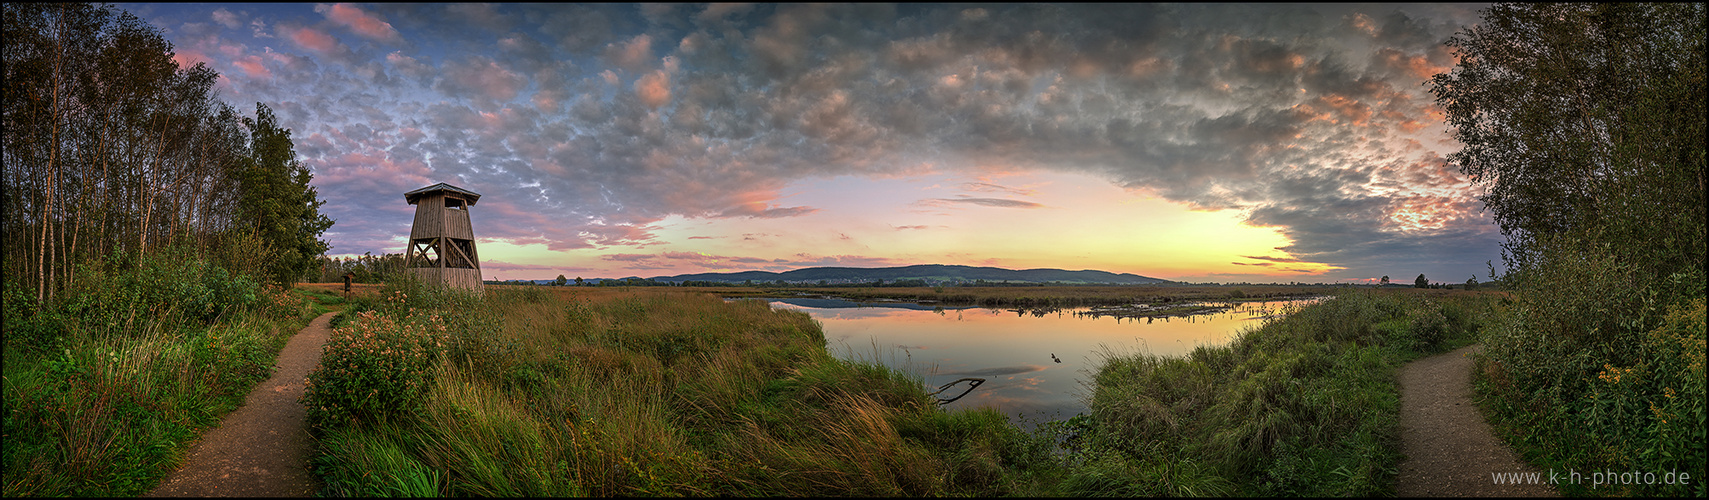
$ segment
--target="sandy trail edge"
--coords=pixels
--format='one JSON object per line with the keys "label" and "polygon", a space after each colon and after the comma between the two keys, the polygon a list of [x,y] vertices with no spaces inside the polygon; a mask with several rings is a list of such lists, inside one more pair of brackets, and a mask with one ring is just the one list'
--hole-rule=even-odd
{"label": "sandy trail edge", "polygon": [[337,313],[327,313],[318,317],[292,337],[278,355],[273,376],[258,385],[249,393],[243,406],[226,416],[219,427],[206,431],[191,449],[186,463],[145,496],[150,497],[200,497],[223,496],[258,497],[301,497],[314,495],[321,484],[308,468],[308,460],[313,451],[313,441],[306,428],[306,411],[299,401],[304,392],[306,376],[318,363],[330,332],[330,321]]}
{"label": "sandy trail edge", "polygon": [[[1404,458],[1399,467],[1396,494],[1402,497],[1468,497],[1559,496],[1548,484],[1496,484],[1491,473],[1537,472],[1533,467],[1518,460],[1506,444],[1497,439],[1471,399],[1471,354],[1482,346],[1472,345],[1449,352],[1417,360],[1402,367],[1398,374],[1401,396],[1400,421]],[[1549,476],[1544,472],[1539,481],[1546,482]]]}

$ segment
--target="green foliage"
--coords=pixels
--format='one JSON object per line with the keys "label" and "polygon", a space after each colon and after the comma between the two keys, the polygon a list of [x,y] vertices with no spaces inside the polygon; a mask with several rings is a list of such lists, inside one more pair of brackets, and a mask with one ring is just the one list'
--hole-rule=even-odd
{"label": "green foliage", "polygon": [[1366,496],[1387,493],[1397,464],[1399,395],[1391,374],[1405,360],[1467,344],[1490,317],[1491,298],[1484,296],[1433,298],[1418,292],[1381,293],[1354,291],[1294,312],[1259,329],[1246,331],[1227,347],[1199,347],[1184,358],[1108,353],[1095,374],[1090,416],[1073,425],[1076,460],[1083,460],[1064,482],[1065,493],[1084,496],[1253,494],[1257,495]]}
{"label": "green foliage", "polygon": [[237,408],[254,383],[270,375],[274,357],[287,338],[310,319],[312,309],[301,296],[258,285],[255,281],[194,258],[171,259],[163,256],[131,260],[116,256],[112,261],[82,265],[75,285],[47,304],[32,303],[33,298],[9,285],[5,291],[4,460],[5,496],[124,496],[142,494],[175,467],[200,430],[217,423],[222,414]]}
{"label": "green foliage", "polygon": [[[1674,400],[1702,407],[1701,393],[1681,392],[1693,384],[1677,370],[1702,356],[1656,346],[1691,343],[1693,327],[1672,313],[1702,302],[1705,278],[1705,6],[1698,4],[1502,4],[1484,11],[1484,22],[1447,42],[1460,56],[1458,68],[1433,80],[1434,91],[1465,149],[1449,157],[1489,190],[1483,199],[1508,237],[1505,256],[1509,271],[1500,286],[1516,291],[1512,315],[1487,333],[1477,383],[1494,420],[1530,459],[1558,469],[1681,470],[1703,478],[1704,456],[1669,444],[1682,435],[1701,435],[1702,422],[1689,422],[1694,412],[1670,413]],[[1568,484],[1566,493],[1657,494],[1704,494],[1697,488],[1633,487],[1593,492]],[[1654,366],[1667,366],[1675,372],[1653,372]]]}
{"label": "green foliage", "polygon": [[1430,283],[1424,274],[1420,274],[1415,280],[1415,288],[1430,288]]}
{"label": "green foliage", "polygon": [[317,263],[321,272],[315,282],[326,283],[343,283],[345,273],[352,274],[352,283],[383,283],[391,279],[395,275],[403,273],[405,269],[404,254],[398,253],[375,256],[370,253],[365,253],[361,256],[337,258],[318,256]]}
{"label": "green foliage", "polygon": [[361,312],[357,319],[334,330],[325,346],[321,362],[309,375],[303,402],[307,408],[310,427],[319,432],[329,427],[376,423],[391,416],[414,414],[422,405],[435,366],[445,349],[449,335],[445,324],[437,315],[426,313],[400,316]]}
{"label": "green foliage", "polygon": [[269,281],[287,287],[314,270],[317,258],[330,247],[318,238],[334,223],[317,210],[326,202],[317,198],[316,189],[309,184],[314,176],[296,157],[290,137],[290,130],[279,126],[276,118],[267,106],[257,102],[256,118],[242,120],[251,137],[251,157],[242,160],[236,176],[240,182],[242,195],[238,204],[244,220],[275,252],[267,271]]}
{"label": "green foliage", "polygon": [[1461,61],[1453,72],[1433,77],[1433,90],[1464,149],[1448,157],[1489,191],[1482,198],[1509,238],[1508,250],[1519,257],[1530,251],[1530,239],[1577,230],[1580,238],[1617,245],[1615,252],[1648,269],[1646,273],[1660,277],[1681,267],[1704,265],[1705,16],[1702,3],[1670,4],[1593,3],[1589,4],[1499,4],[1483,11],[1484,22],[1447,41]]}
{"label": "green foliage", "polygon": [[[264,241],[262,228],[240,227],[232,204],[242,196],[238,169],[252,150],[236,111],[215,99],[216,72],[204,65],[180,68],[163,31],[120,9],[85,3],[5,3],[4,184],[4,370],[4,492],[6,496],[124,496],[140,494],[174,466],[198,432],[241,403],[252,385],[270,372],[274,354],[316,309],[305,297],[260,281],[290,284],[266,272],[281,248],[303,242]],[[283,134],[262,130],[263,154],[276,155]],[[314,202],[312,191],[280,203]],[[293,183],[307,185],[300,168]],[[274,195],[254,190],[254,201]]]}
{"label": "green foliage", "polygon": [[85,3],[5,3],[5,20],[4,167],[4,264],[6,277],[34,291],[38,301],[46,301],[73,284],[78,266],[120,253],[137,259],[172,247],[187,248],[233,273],[254,276],[287,288],[326,246],[316,239],[332,223],[316,213],[318,205],[308,171],[296,162],[289,135],[261,105],[256,119],[244,121],[232,107],[218,100],[213,88],[220,75],[204,64],[180,68],[164,31],[121,9]]}
{"label": "green foliage", "polygon": [[[1510,318],[1486,334],[1476,384],[1495,422],[1527,457],[1546,469],[1680,471],[1705,478],[1705,458],[1701,447],[1680,442],[1698,443],[1703,432],[1703,315],[1702,274],[1698,271],[1682,272],[1660,281],[1645,281],[1641,267],[1623,262],[1605,247],[1584,247],[1575,239],[1559,236],[1538,239],[1528,257],[1535,259],[1503,278],[1519,289]],[[1701,482],[1693,488],[1649,486],[1593,491],[1581,485],[1564,487],[1563,492],[1583,494],[1701,495]]]}
{"label": "green foliage", "polygon": [[43,310],[37,303],[33,294],[8,277],[0,294],[3,299],[3,314],[0,318],[3,322],[6,351],[39,355],[57,350],[65,335],[64,326],[66,319],[58,310]]}

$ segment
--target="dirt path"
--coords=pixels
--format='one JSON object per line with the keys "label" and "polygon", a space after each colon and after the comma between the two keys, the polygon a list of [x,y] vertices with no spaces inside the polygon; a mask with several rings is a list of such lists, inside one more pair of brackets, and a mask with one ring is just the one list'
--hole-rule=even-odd
{"label": "dirt path", "polygon": [[[1538,472],[1519,460],[1505,444],[1496,438],[1471,399],[1471,353],[1480,346],[1475,345],[1408,363],[1399,372],[1403,452],[1407,458],[1400,464],[1396,494],[1401,497],[1444,496],[1472,497],[1513,496],[1558,496],[1551,486],[1539,484],[1496,484],[1492,473]],[[1548,481],[1546,472],[1540,480]]]}
{"label": "dirt path", "polygon": [[298,400],[304,392],[307,373],[318,364],[323,345],[329,337],[331,320],[336,313],[328,313],[320,316],[291,338],[279,354],[273,376],[255,387],[240,408],[226,416],[219,427],[206,431],[191,449],[187,463],[145,496],[152,497],[207,497],[211,496],[270,497],[300,497],[313,495],[321,486],[307,466],[313,442],[305,426],[305,410]]}

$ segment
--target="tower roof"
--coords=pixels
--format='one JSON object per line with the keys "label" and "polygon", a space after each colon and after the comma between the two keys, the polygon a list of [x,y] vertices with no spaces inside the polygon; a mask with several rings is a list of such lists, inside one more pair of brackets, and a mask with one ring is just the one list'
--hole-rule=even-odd
{"label": "tower roof", "polygon": [[419,199],[424,196],[432,193],[441,191],[459,194],[466,199],[467,203],[471,206],[477,202],[481,195],[465,189],[454,186],[442,182],[433,185],[406,192],[404,195],[408,204],[416,204]]}

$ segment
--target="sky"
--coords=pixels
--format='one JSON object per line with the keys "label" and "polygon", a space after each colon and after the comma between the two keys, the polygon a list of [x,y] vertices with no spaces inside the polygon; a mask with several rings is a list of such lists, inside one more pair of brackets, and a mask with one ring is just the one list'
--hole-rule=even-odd
{"label": "sky", "polygon": [[219,97],[252,115],[259,102],[276,112],[335,224],[324,236],[334,256],[403,252],[413,214],[402,193],[442,181],[483,195],[470,210],[485,279],[610,278],[830,266],[877,267],[928,264],[1100,270],[1192,282],[1347,282],[1487,279],[1486,261],[1499,265],[1501,236],[1468,180],[1445,157],[1458,150],[1424,81],[1456,63],[1442,41],[1477,22],[1480,5],[1130,4],[357,4],[115,4],[164,30],[181,65],[205,63],[220,73]]}

